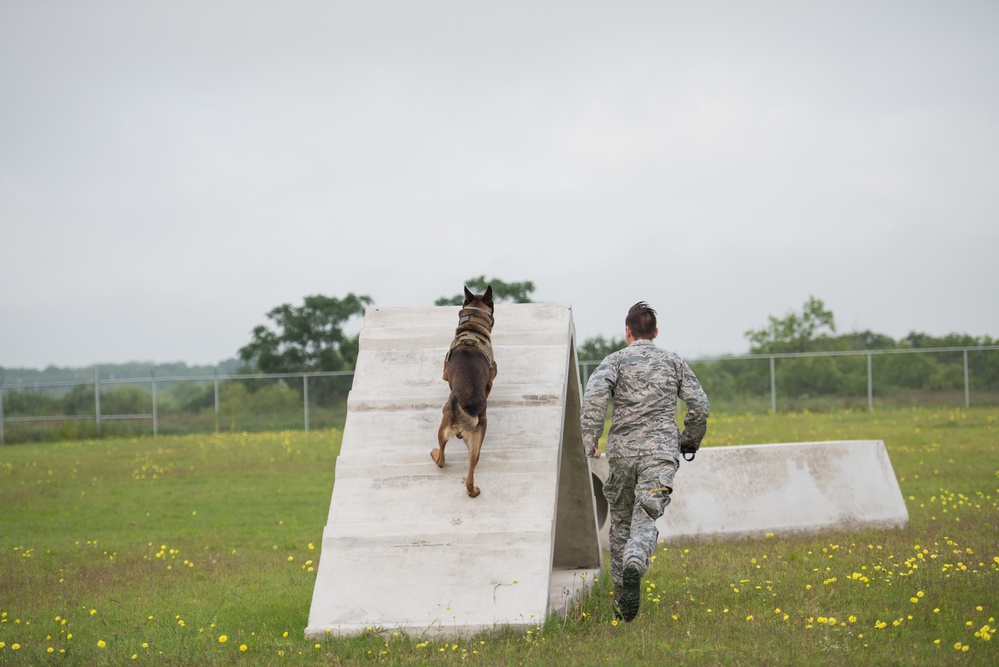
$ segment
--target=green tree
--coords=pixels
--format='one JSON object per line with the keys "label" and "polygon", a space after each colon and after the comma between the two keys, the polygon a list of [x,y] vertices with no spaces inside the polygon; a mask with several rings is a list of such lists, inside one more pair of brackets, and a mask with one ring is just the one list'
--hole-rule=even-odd
{"label": "green tree", "polygon": [[77,415],[93,415],[96,409],[95,392],[95,388],[93,384],[79,384],[71,388],[62,398],[62,414],[70,416]]}
{"label": "green tree", "polygon": [[977,337],[967,334],[952,333],[942,337],[936,337],[923,333],[912,331],[901,341],[915,348],[992,346],[999,343],[988,336]]}
{"label": "green tree", "polygon": [[581,364],[581,381],[585,385],[596,366],[592,364],[582,364],[582,362],[600,362],[610,353],[624,348],[627,344],[624,338],[616,338],[606,339],[601,335],[597,336],[587,339],[580,344],[577,349],[577,358]]}
{"label": "green tree", "polygon": [[[463,285],[474,293],[480,294],[484,292],[488,286],[492,286],[494,302],[532,303],[530,296],[535,289],[534,283],[530,281],[514,282],[508,283],[495,278],[486,281],[485,275],[481,276],[467,280]],[[440,297],[435,302],[435,306],[461,306],[464,302],[464,294],[463,292],[450,297]]]}
{"label": "green tree", "polygon": [[801,313],[791,312],[782,319],[770,315],[768,327],[756,330],[749,330],[743,335],[750,340],[752,353],[766,354],[775,353],[815,351],[819,338],[829,340],[829,333],[835,333],[834,314],[825,308],[823,301],[810,296],[807,302],[803,305]]}
{"label": "green tree", "polygon": [[273,330],[262,324],[254,328],[251,342],[237,351],[240,359],[266,373],[349,370],[355,366],[358,350],[357,336],[347,336],[342,328],[353,317],[363,315],[365,307],[373,303],[371,297],[350,293],[342,299],[320,295],[306,296],[302,306],[280,305],[266,314],[274,326]]}
{"label": "green tree", "polygon": [[837,345],[837,349],[848,350],[881,350],[894,349],[899,346],[894,339],[889,336],[871,331],[872,330],[866,330],[861,332],[854,332],[846,334],[842,334],[836,338]]}
{"label": "green tree", "polygon": [[44,416],[56,415],[61,413],[62,409],[61,403],[57,397],[36,390],[24,389],[18,389],[12,390],[8,387],[3,393],[3,413],[5,417]]}
{"label": "green tree", "polygon": [[609,354],[615,351],[622,349],[627,345],[624,338],[616,338],[606,339],[601,335],[587,339],[581,343],[576,354],[581,361],[600,361]]}
{"label": "green tree", "polygon": [[116,386],[109,390],[102,390],[101,403],[101,414],[110,415],[137,414],[150,413],[152,409],[152,397],[150,392],[139,386],[132,385]]}

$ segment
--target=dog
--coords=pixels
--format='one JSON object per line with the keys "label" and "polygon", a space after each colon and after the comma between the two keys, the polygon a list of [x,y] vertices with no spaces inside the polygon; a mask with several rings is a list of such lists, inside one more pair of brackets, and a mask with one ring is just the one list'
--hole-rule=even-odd
{"label": "dog", "polygon": [[450,393],[443,407],[443,415],[438,434],[438,447],[431,451],[431,456],[439,468],[443,468],[445,461],[444,453],[447,442],[454,436],[465,441],[469,456],[469,466],[465,484],[468,496],[473,498],[479,495],[480,489],[474,485],[474,470],[478,461],[487,426],[486,408],[487,402],[497,371],[491,341],[494,307],[492,289],[489,285],[484,294],[477,295],[464,288],[465,299],[459,314],[459,320],[454,339],[445,357],[443,380],[449,383]]}

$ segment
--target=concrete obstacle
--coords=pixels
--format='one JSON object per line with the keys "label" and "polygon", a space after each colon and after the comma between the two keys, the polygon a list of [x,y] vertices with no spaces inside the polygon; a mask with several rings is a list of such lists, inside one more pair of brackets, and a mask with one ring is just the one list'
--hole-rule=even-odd
{"label": "concrete obstacle", "polygon": [[439,470],[431,458],[448,386],[441,378],[444,359],[457,325],[459,308],[368,308],[360,335],[360,346],[313,596],[306,636],[357,634],[367,629],[402,630],[416,636],[467,635],[508,626],[523,628],[538,626],[553,611],[563,612],[599,575],[602,555],[597,529],[596,504],[579,428],[580,389],[571,307],[559,304],[497,304],[492,340],[498,372],[488,404],[488,429],[474,477],[482,495],[469,499],[463,481],[467,468],[467,451],[459,439],[448,443],[446,466]]}
{"label": "concrete obstacle", "polygon": [[[682,461],[675,479],[672,501],[657,523],[661,542],[707,538],[734,538],[812,532],[816,530],[853,530],[866,527],[880,528],[903,527],[908,523],[908,513],[883,440],[837,441],[702,448],[693,462]],[[608,475],[607,459],[590,460],[597,502],[602,548],[609,548],[609,518],[601,489]]]}

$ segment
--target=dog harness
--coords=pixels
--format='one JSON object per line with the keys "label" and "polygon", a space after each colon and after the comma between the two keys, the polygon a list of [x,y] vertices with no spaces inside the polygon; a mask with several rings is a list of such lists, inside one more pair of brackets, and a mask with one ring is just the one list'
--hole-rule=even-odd
{"label": "dog harness", "polygon": [[458,346],[471,346],[484,355],[491,366],[494,360],[493,356],[490,335],[494,322],[494,317],[490,311],[470,306],[463,307],[459,313],[459,322],[455,337],[450,347],[445,360],[449,360],[451,354]]}

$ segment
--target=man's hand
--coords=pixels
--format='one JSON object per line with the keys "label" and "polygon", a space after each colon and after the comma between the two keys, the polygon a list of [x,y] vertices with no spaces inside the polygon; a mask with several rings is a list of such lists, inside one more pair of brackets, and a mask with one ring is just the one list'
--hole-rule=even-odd
{"label": "man's hand", "polygon": [[594,448],[591,459],[592,458],[599,459],[601,455],[601,453],[599,449],[598,448]]}

